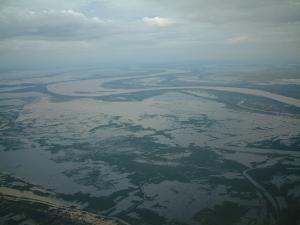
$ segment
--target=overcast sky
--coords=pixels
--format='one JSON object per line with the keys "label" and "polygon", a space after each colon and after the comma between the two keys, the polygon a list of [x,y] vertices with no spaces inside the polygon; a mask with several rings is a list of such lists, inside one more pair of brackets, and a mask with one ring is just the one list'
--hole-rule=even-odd
{"label": "overcast sky", "polygon": [[35,66],[39,64],[52,66],[58,64],[62,65],[131,62],[131,63],[150,62],[213,61],[258,61],[265,62],[292,61],[300,62],[300,0],[136,0],[0,0],[0,66]]}

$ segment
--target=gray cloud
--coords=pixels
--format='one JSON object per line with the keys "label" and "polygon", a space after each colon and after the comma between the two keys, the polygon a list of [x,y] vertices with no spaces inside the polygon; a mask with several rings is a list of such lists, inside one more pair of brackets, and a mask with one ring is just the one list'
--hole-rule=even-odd
{"label": "gray cloud", "polygon": [[250,21],[260,22],[283,23],[300,21],[300,2],[297,0],[254,0],[250,1],[230,0],[212,0],[208,1],[204,0],[193,0],[185,1],[181,0],[177,1],[167,0],[143,0],[148,4],[159,8],[163,11],[167,11],[168,13],[191,19],[198,19],[199,22],[221,23],[241,21],[246,22],[252,22]]}
{"label": "gray cloud", "polygon": [[254,0],[250,1],[232,0],[134,0],[76,0],[3,0],[0,6],[0,51],[2,61],[14,61],[13,58],[31,57],[33,61],[37,58],[45,58],[60,55],[60,61],[67,61],[68,55],[84,63],[83,55],[93,61],[122,59],[131,60],[137,59],[146,61],[150,59],[184,60],[211,59],[237,59],[254,60],[259,59],[270,60],[277,59],[298,61],[300,57],[300,13],[300,0]]}
{"label": "gray cloud", "polygon": [[37,11],[26,9],[7,8],[2,10],[0,16],[1,23],[0,24],[0,38],[26,37],[57,39],[86,39],[100,37],[109,33],[110,33],[112,24],[109,20],[103,20],[97,17],[89,17],[82,13],[69,9],[54,10],[52,9]]}

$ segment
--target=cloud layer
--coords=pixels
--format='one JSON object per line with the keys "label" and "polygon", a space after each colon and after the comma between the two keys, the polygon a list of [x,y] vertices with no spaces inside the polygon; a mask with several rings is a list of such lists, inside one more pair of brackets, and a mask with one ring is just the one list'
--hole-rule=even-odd
{"label": "cloud layer", "polygon": [[298,61],[300,57],[300,4],[299,0],[255,0],[251,1],[229,0],[175,0],[117,0],[113,1],[101,0],[79,0],[75,1],[67,0],[8,0],[3,0],[0,6],[0,59],[4,63],[18,63],[25,57],[31,56],[33,62],[37,59],[43,58],[48,62],[53,55],[61,55],[60,61],[67,61],[73,58],[84,63],[87,57],[90,61],[136,60],[147,61],[155,59],[159,61],[202,60],[261,60],[270,61],[275,60]]}

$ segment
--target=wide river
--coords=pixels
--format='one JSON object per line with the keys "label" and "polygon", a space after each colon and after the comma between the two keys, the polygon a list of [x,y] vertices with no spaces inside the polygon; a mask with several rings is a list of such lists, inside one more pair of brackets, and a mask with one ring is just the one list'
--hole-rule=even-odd
{"label": "wide river", "polygon": [[127,94],[146,91],[165,90],[193,89],[212,90],[221,91],[244,94],[263,97],[287,104],[298,107],[300,108],[300,99],[285,96],[273,93],[266,91],[254,89],[233,87],[213,86],[194,86],[154,87],[149,88],[127,89],[116,89],[102,87],[105,82],[120,81],[128,79],[139,78],[154,77],[163,75],[181,73],[185,71],[179,70],[169,70],[160,73],[155,73],[144,76],[139,77],[135,76],[107,78],[102,79],[80,80],[57,83],[51,84],[47,86],[48,91],[56,94],[68,96],[89,97],[97,97],[114,95],[121,94]]}

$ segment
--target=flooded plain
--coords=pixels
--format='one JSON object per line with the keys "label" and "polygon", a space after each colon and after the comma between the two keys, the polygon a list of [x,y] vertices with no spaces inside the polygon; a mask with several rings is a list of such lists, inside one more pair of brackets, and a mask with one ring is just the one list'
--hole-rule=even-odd
{"label": "flooded plain", "polygon": [[[27,75],[31,85],[24,87],[25,79],[17,83],[17,78],[8,79],[0,90],[1,117],[0,170],[7,177],[1,181],[1,185],[18,189],[23,187],[18,183],[9,181],[17,178],[36,187],[41,187],[54,193],[55,198],[79,204],[86,210],[97,214],[119,218],[131,224],[200,224],[204,225],[225,224],[292,224],[300,221],[299,215],[293,213],[299,208],[300,192],[300,100],[293,95],[261,89],[261,84],[246,83],[242,79],[232,80],[225,76],[218,81],[216,75],[208,75],[200,70],[195,71],[162,69],[153,71],[142,70],[132,71],[128,69],[117,73],[112,77],[107,77],[107,71],[88,71],[82,76],[69,73],[62,73],[58,80],[48,74],[38,78]],[[289,88],[283,84],[282,89]]]}

